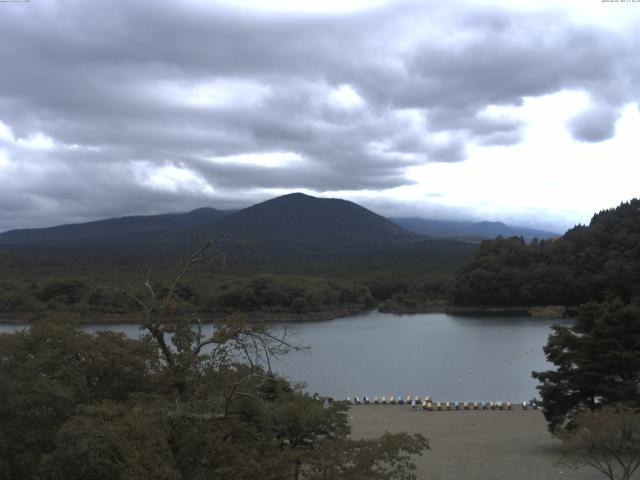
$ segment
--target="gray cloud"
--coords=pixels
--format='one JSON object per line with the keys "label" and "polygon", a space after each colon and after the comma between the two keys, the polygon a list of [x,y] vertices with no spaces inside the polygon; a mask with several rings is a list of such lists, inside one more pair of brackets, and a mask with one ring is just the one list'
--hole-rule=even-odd
{"label": "gray cloud", "polygon": [[569,121],[568,127],[573,137],[578,140],[586,142],[600,142],[612,138],[615,132],[615,123],[619,116],[620,112],[615,108],[606,104],[597,104],[592,106]]}
{"label": "gray cloud", "polygon": [[[610,137],[621,106],[640,97],[634,78],[640,71],[633,48],[637,39],[595,27],[576,25],[559,13],[524,13],[437,2],[400,3],[350,15],[266,15],[199,2],[168,3],[147,1],[122,2],[43,1],[0,6],[0,121],[11,129],[11,138],[0,138],[0,146],[10,161],[4,167],[0,156],[0,229],[98,218],[102,216],[189,209],[206,204],[235,208],[265,196],[264,189],[309,189],[314,191],[379,190],[410,184],[405,168],[430,162],[464,162],[467,144],[510,146],[521,141],[523,126],[516,120],[489,117],[482,112],[489,106],[520,105],[524,98],[570,89],[584,90],[597,100],[597,106],[573,119],[567,128],[580,141],[600,141]],[[279,152],[295,154],[299,160],[274,166],[216,161],[220,157]],[[54,140],[52,148],[39,150],[24,143],[40,132]],[[160,176],[183,175],[174,182]]]}

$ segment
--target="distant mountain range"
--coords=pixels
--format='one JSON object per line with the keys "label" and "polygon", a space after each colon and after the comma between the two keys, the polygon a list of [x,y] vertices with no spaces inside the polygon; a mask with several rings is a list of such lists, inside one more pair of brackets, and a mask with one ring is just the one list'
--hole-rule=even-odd
{"label": "distant mountain range", "polygon": [[490,222],[486,221],[478,222],[470,222],[468,221],[460,222],[441,220],[432,220],[414,217],[407,218],[391,218],[392,221],[410,231],[417,233],[439,238],[459,238],[471,240],[476,239],[491,239],[499,236],[508,237],[516,236],[525,238],[527,240],[536,239],[547,239],[560,236],[558,233],[535,229],[507,225],[501,222]]}
{"label": "distant mountain range", "polygon": [[227,238],[244,241],[256,252],[262,255],[365,252],[375,250],[386,250],[442,241],[446,238],[469,239],[492,238],[498,235],[549,238],[553,233],[510,227],[498,222],[452,222],[407,218],[390,220],[352,202],[339,199],[318,198],[299,193],[294,193],[272,199],[238,211],[222,211],[211,208],[201,208],[191,212],[146,216],[133,216],[46,228],[13,230],[0,234],[0,249],[41,254],[81,254],[104,255],[149,254],[172,254],[188,252],[207,238]]}

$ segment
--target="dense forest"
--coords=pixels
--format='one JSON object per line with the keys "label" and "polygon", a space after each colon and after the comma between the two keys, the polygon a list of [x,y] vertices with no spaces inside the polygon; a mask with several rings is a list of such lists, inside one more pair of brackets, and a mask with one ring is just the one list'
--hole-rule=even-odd
{"label": "dense forest", "polygon": [[[183,281],[180,292],[191,305],[205,315],[215,316],[233,311],[252,312],[265,319],[312,318],[328,318],[352,312],[369,310],[378,306],[391,311],[423,308],[433,299],[443,301],[447,284],[454,270],[475,246],[469,244],[449,242],[437,243],[435,249],[419,247],[369,254],[317,258],[301,257],[242,261],[241,252],[226,256],[226,263],[218,261],[194,265],[188,280]],[[0,255],[0,318],[30,321],[69,313],[86,321],[100,321],[107,317],[136,314],[136,304],[116,290],[125,285],[138,293],[146,281],[159,285],[170,280],[172,273],[179,269],[182,261],[179,257],[46,257],[22,254],[6,253]]]}
{"label": "dense forest", "polygon": [[[312,312],[342,312],[367,310],[374,306],[374,300],[368,288],[359,284],[342,280],[316,277],[277,275],[259,275],[245,278],[221,279],[207,284],[192,281],[180,283],[175,292],[185,309],[205,315],[227,314],[237,312],[257,312],[272,314],[292,313],[301,314]],[[43,282],[21,283],[5,281],[0,283],[0,312],[7,316],[13,315],[17,318],[33,319],[42,318],[56,314],[74,314],[78,317],[99,318],[106,315],[124,315],[139,312],[140,306],[119,288],[88,283],[79,279],[49,280]],[[144,285],[131,290],[136,294],[143,293]]]}
{"label": "dense forest", "polygon": [[609,295],[615,295],[628,302],[640,293],[640,200],[634,199],[613,209],[595,214],[588,226],[578,225],[556,240],[536,241],[526,244],[522,238],[500,238],[483,242],[455,274],[448,293],[451,303],[461,305],[578,305],[593,300],[602,300]]}

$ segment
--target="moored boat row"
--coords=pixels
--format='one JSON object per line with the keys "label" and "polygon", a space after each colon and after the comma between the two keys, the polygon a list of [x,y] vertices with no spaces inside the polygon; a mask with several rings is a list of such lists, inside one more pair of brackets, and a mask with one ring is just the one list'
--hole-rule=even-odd
{"label": "moored boat row", "polygon": [[401,396],[380,397],[376,396],[372,398],[365,396],[346,397],[347,402],[355,405],[378,404],[405,404],[409,405],[414,409],[419,409],[433,411],[468,410],[512,410],[516,409],[527,410],[539,410],[541,406],[535,401],[525,401],[514,404],[511,402],[494,401],[472,402],[434,402],[429,394],[423,397],[409,395],[405,397]]}

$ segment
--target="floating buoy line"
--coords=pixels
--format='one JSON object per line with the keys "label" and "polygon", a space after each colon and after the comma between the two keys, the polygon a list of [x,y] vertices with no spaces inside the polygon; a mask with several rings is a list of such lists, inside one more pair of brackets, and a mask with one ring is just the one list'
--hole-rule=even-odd
{"label": "floating buoy line", "polygon": [[[533,349],[529,350],[515,354],[508,358],[489,363],[485,366],[479,368],[476,372],[483,373],[489,371],[494,368],[508,364],[515,360],[519,359],[536,352],[537,350]],[[474,373],[473,369],[468,369],[465,375],[473,375]],[[464,374],[457,374],[457,380],[459,381],[463,378]]]}

